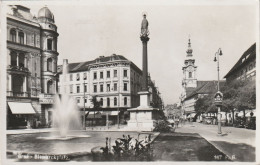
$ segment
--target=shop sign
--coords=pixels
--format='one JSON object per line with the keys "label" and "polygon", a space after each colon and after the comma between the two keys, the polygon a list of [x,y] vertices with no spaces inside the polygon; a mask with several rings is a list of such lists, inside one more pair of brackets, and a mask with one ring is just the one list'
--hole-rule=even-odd
{"label": "shop sign", "polygon": [[54,104],[54,95],[50,94],[45,94],[41,93],[40,95],[39,93],[39,103],[42,104]]}
{"label": "shop sign", "polygon": [[219,91],[215,94],[214,99],[216,105],[221,105],[223,100],[223,94]]}

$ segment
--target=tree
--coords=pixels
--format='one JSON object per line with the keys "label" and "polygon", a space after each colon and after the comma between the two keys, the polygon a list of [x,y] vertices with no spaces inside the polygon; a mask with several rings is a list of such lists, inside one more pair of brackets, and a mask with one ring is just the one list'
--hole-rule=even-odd
{"label": "tree", "polygon": [[254,109],[256,106],[256,92],[255,81],[252,81],[248,79],[238,79],[240,80],[235,80],[230,83],[228,83],[224,86],[222,90],[223,94],[223,107],[232,112],[232,117],[233,115],[232,121],[234,121],[234,110],[236,109],[240,111],[243,111],[245,118],[245,110],[248,109]]}
{"label": "tree", "polygon": [[[234,121],[234,113],[235,109],[239,110],[244,112],[244,118],[245,116],[245,110],[248,109],[255,109],[256,105],[256,90],[255,81],[252,81],[248,79],[238,79],[240,80],[235,80],[230,83],[227,83],[223,86],[222,86],[220,90],[223,94],[223,103],[221,109],[221,111],[228,112],[232,112],[232,121]],[[206,95],[199,96],[197,100],[196,100],[194,108],[198,115],[209,112],[217,113],[217,109],[214,103],[214,94],[208,94]]]}
{"label": "tree", "polygon": [[[95,117],[95,111],[99,111],[99,109],[101,105],[100,101],[98,101],[96,96],[93,96],[91,100],[92,105],[93,103],[93,108],[92,108],[94,112],[94,119]],[[92,127],[93,125],[93,117],[92,119]]]}
{"label": "tree", "polygon": [[208,95],[203,95],[199,97],[198,98],[195,103],[195,107],[194,105],[195,111],[196,111],[198,115],[209,112],[214,112],[212,113],[216,112],[216,108],[214,104],[214,95],[212,94],[206,94]]}

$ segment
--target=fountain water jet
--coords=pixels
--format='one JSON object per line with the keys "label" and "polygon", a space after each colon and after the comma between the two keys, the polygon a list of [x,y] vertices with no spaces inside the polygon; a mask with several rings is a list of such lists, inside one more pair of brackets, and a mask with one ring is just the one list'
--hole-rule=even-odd
{"label": "fountain water jet", "polygon": [[90,137],[89,135],[81,134],[83,133],[78,134],[77,132],[73,132],[73,135],[69,134],[70,129],[71,130],[81,130],[82,126],[81,128],[80,112],[78,108],[77,104],[74,98],[69,96],[66,92],[67,91],[66,89],[68,85],[66,82],[68,72],[67,68],[68,64],[68,63],[67,59],[63,60],[63,71],[62,78],[60,82],[60,95],[57,94],[55,97],[55,102],[53,112],[53,127],[58,129],[58,135],[57,136],[57,132],[51,133],[51,136],[45,137],[37,137],[37,139],[50,140],[68,140],[76,138],[83,138]]}
{"label": "fountain water jet", "polygon": [[69,60],[65,59],[63,61],[63,65],[62,78],[60,82],[60,91],[61,95],[56,95],[55,98],[55,102],[54,106],[53,115],[54,127],[57,127],[59,131],[60,136],[62,137],[66,137],[68,133],[69,130],[74,129],[79,129],[81,128],[80,123],[80,116],[77,104],[74,98],[69,96],[66,92],[67,85],[66,82],[67,77],[68,73],[68,61]]}

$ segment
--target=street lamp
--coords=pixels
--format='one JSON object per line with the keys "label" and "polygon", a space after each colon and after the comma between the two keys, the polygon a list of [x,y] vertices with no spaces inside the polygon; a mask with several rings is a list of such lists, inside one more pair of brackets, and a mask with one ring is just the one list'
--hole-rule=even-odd
{"label": "street lamp", "polygon": [[215,54],[214,62],[217,62],[217,66],[218,76],[218,86],[217,90],[219,91],[220,90],[219,85],[219,56],[220,56],[224,55],[222,53],[222,51],[220,47],[217,52]]}
{"label": "street lamp", "polygon": [[215,99],[215,103],[218,109],[218,134],[222,134],[221,127],[221,107],[223,95],[220,91],[219,82],[219,56],[223,55],[222,52],[221,48],[219,48],[217,52],[215,54],[214,62],[217,62],[217,67],[218,77],[217,92],[214,98]]}
{"label": "street lamp", "polygon": [[83,110],[84,108],[83,121],[83,127],[85,131],[86,127],[85,129],[86,126],[86,123],[85,110],[86,96],[85,98],[86,87],[85,83],[86,85],[85,80],[83,84],[84,96],[84,101],[82,102],[84,102],[83,106],[84,106]]}

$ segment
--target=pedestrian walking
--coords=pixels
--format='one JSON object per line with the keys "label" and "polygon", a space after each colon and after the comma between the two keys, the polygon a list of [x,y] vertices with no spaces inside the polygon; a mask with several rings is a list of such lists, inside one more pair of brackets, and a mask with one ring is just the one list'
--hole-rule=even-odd
{"label": "pedestrian walking", "polygon": [[175,121],[176,128],[178,128],[179,120],[179,118],[176,118]]}

